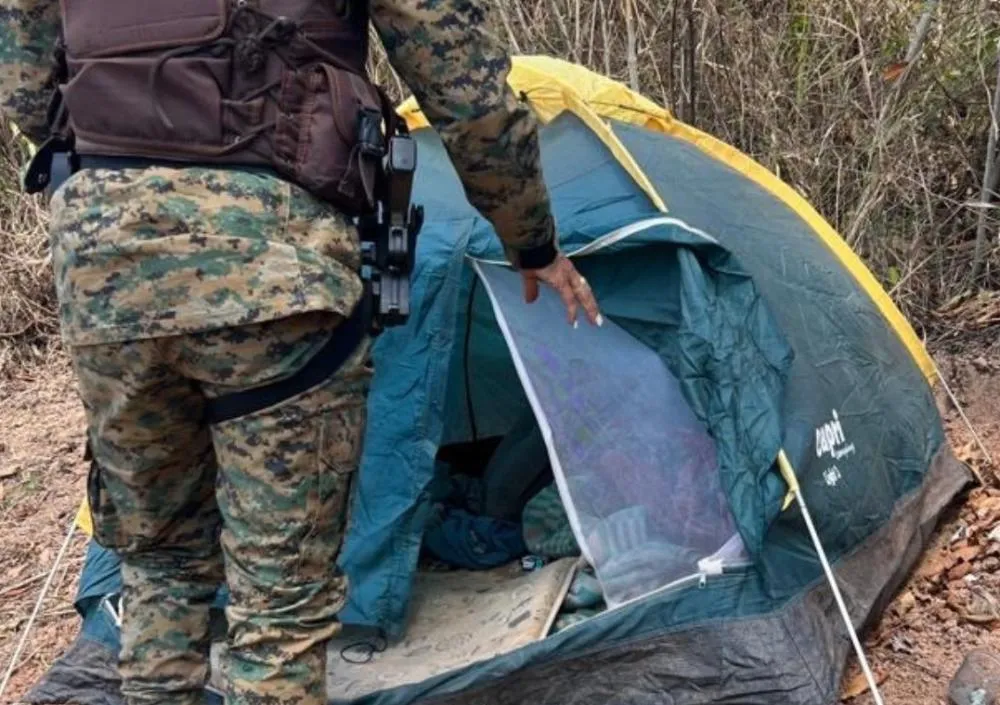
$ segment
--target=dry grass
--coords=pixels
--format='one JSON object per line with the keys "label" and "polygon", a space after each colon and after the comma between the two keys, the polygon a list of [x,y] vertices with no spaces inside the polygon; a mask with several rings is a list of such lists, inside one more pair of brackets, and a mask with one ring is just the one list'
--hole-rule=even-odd
{"label": "dry grass", "polygon": [[39,200],[25,195],[20,190],[18,165],[26,161],[27,155],[22,142],[10,132],[4,122],[0,120],[0,303],[0,399],[11,380],[47,359],[56,343],[57,321],[47,235],[45,230],[46,214]]}
{"label": "dry grass", "polygon": [[[1000,279],[997,263],[997,211],[979,207],[997,73],[998,3],[994,0],[970,0],[960,3],[846,0],[669,0],[520,0],[515,2],[493,1],[499,33],[518,52],[551,54],[580,62],[632,86],[671,109],[676,116],[740,148],[803,193],[860,254],[912,320],[934,336],[981,325],[949,314],[977,291],[995,289]],[[977,229],[984,233],[976,262]]]}
{"label": "dry grass", "polygon": [[[965,336],[971,331],[994,333],[998,314],[997,209],[981,202],[994,199],[999,167],[984,189],[992,127],[991,104],[997,91],[1000,1],[970,0],[961,3],[920,0],[565,0],[485,0],[493,11],[492,29],[516,53],[542,53],[571,59],[631,85],[671,109],[676,116],[735,145],[768,167],[805,195],[862,256],[912,321],[929,337]],[[15,192],[10,136],[0,133],[5,147],[0,186],[0,380],[46,353],[56,326],[40,207]],[[405,92],[377,52],[371,63],[396,98]]]}

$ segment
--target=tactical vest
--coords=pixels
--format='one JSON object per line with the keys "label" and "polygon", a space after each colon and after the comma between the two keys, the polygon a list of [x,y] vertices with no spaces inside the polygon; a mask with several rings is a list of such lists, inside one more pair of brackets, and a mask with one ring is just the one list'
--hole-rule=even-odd
{"label": "tactical vest", "polygon": [[61,122],[72,138],[76,154],[137,157],[170,162],[268,167],[349,213],[367,212],[373,207],[376,178],[387,134],[397,127],[388,99],[367,77],[368,25],[367,3],[354,0],[61,0],[65,70],[58,85],[62,101]]}

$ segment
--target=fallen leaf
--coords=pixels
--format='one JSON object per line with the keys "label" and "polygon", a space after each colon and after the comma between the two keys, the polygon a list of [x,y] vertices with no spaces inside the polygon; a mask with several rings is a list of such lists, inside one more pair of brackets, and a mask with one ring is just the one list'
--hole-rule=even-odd
{"label": "fallen leaf", "polygon": [[955,581],[956,589],[949,591],[946,596],[945,599],[946,604],[956,611],[960,611],[963,607],[968,592],[962,585],[960,581]]}
{"label": "fallen leaf", "polygon": [[969,545],[952,551],[952,555],[963,562],[969,562],[980,555],[983,549],[981,546]]}
{"label": "fallen leaf", "polygon": [[947,570],[955,563],[954,556],[940,552],[933,552],[926,556],[916,573],[917,577],[922,578],[936,579],[942,573]]}
{"label": "fallen leaf", "polygon": [[949,570],[948,575],[949,581],[958,581],[970,574],[974,568],[971,563],[962,562],[955,566]]}
{"label": "fallen leaf", "polygon": [[973,506],[978,518],[982,519],[996,514],[1000,513],[1000,497],[990,496],[985,496],[981,500],[973,502]]}
{"label": "fallen leaf", "polygon": [[977,450],[977,447],[974,441],[968,441],[955,449],[955,454],[958,459],[964,462],[976,454]]}
{"label": "fallen leaf", "polygon": [[[863,694],[869,690],[869,684],[864,673],[860,672],[850,679],[842,691],[841,700],[846,701],[852,700]],[[875,670],[874,674],[876,685],[880,686],[888,679],[888,672],[882,672]]]}
{"label": "fallen leaf", "polygon": [[904,72],[908,66],[908,62],[903,61],[901,62],[895,62],[886,67],[883,72],[883,79],[887,82],[892,82],[898,79]]}
{"label": "fallen leaf", "polygon": [[971,599],[968,602],[968,606],[962,609],[961,613],[965,620],[974,623],[989,623],[1000,619],[1000,603],[987,591],[980,588],[974,588]]}

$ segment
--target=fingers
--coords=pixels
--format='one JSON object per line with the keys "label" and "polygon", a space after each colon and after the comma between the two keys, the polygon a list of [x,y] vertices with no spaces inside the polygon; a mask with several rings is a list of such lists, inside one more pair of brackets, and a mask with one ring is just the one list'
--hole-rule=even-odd
{"label": "fingers", "polygon": [[578,307],[577,301],[574,292],[568,282],[563,280],[555,287],[567,309],[568,321],[572,326],[575,322],[577,317]]}
{"label": "fingers", "polygon": [[574,292],[581,305],[582,305],[590,322],[595,325],[599,325],[603,323],[597,303],[591,288],[583,276],[576,274],[576,284],[574,288]]}
{"label": "fingers", "polygon": [[579,309],[582,305],[588,319],[592,325],[603,325],[603,320],[596,300],[587,280],[579,274],[571,262],[566,257],[561,257],[550,265],[531,274],[522,274],[524,283],[524,295],[527,303],[532,303],[538,298],[539,292],[538,280],[540,279],[557,291],[567,311],[568,322],[575,326]]}
{"label": "fingers", "polygon": [[538,279],[532,276],[523,276],[524,290],[524,295],[526,303],[534,303],[537,299],[539,294]]}

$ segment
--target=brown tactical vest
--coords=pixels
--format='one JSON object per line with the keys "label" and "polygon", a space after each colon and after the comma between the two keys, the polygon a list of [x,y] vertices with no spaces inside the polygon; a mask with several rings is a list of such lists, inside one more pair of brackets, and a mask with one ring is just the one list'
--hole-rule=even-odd
{"label": "brown tactical vest", "polygon": [[370,210],[384,141],[382,120],[393,121],[385,130],[396,127],[387,99],[367,78],[368,20],[366,3],[353,0],[61,0],[67,76],[60,86],[65,113],[64,118],[78,154],[143,157],[155,160],[268,167],[351,214]]}

